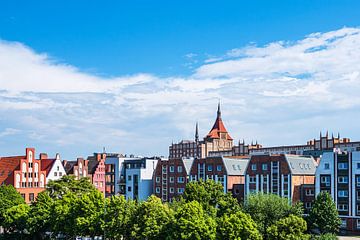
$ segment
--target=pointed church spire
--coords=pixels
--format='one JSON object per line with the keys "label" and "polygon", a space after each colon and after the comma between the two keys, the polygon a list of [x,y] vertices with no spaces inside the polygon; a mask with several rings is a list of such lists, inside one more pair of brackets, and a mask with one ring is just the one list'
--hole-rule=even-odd
{"label": "pointed church spire", "polygon": [[196,122],[195,136],[195,142],[197,143],[199,140],[198,127],[198,122]]}
{"label": "pointed church spire", "polygon": [[338,139],[340,139],[340,133],[338,131]]}
{"label": "pointed church spire", "polygon": [[220,100],[219,100],[217,114],[217,118],[221,118],[221,113],[220,104]]}

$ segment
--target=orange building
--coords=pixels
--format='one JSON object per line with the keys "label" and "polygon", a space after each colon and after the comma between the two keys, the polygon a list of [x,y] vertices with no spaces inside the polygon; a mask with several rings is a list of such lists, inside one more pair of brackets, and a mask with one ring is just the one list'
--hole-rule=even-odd
{"label": "orange building", "polygon": [[42,169],[42,163],[40,159],[35,159],[35,148],[26,148],[26,152],[24,156],[0,157],[0,185],[4,184],[9,185],[13,185],[22,196],[27,203],[30,203],[34,201],[39,193],[45,190],[46,182],[46,171]]}

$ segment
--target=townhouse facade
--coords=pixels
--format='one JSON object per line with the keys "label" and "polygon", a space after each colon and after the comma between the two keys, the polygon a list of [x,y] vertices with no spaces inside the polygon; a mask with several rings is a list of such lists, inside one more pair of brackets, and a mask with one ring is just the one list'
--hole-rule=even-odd
{"label": "townhouse facade", "polygon": [[46,172],[46,182],[58,180],[62,178],[62,176],[66,176],[66,172],[61,160],[60,156],[61,155],[57,153],[54,159],[49,159],[47,155],[48,154],[41,153],[40,155],[41,165],[41,169]]}
{"label": "townhouse facade", "polygon": [[337,207],[340,216],[342,220],[341,228],[350,231],[360,231],[360,151],[346,152],[339,151],[329,152],[323,154],[316,172],[316,178],[315,191],[316,195],[322,191],[326,191],[330,193]]}
{"label": "townhouse facade", "polygon": [[306,212],[310,210],[311,205],[315,198],[314,183],[315,185],[315,173],[317,165],[316,161],[310,156],[287,155],[281,154],[279,155],[252,155],[246,170],[245,189],[245,196],[249,194],[259,192],[276,194],[277,195],[288,198],[290,203],[295,203],[299,201],[303,201]]}
{"label": "townhouse facade", "polygon": [[171,201],[178,196],[184,193],[186,184],[191,181],[195,181],[211,179],[222,184],[225,193],[229,192],[240,201],[243,200],[244,192],[244,186],[245,180],[244,176],[246,167],[249,159],[245,157],[240,157],[234,158],[219,156],[221,157],[193,158],[181,158],[165,160],[159,162],[154,174],[154,194],[164,201]]}
{"label": "townhouse facade", "polygon": [[65,169],[67,175],[72,175],[78,180],[84,177],[89,178],[91,183],[100,191],[105,195],[105,169],[106,153],[94,153],[94,155],[90,156],[86,159],[79,157],[76,161],[72,161],[64,160],[63,165]]}
{"label": "townhouse facade", "polygon": [[46,171],[42,169],[42,161],[35,158],[35,148],[25,148],[25,155],[21,156],[1,157],[0,160],[0,185],[6,184],[7,185],[13,185],[15,188],[21,195],[24,199],[26,203],[30,203],[34,201],[39,193],[45,190],[46,182]]}

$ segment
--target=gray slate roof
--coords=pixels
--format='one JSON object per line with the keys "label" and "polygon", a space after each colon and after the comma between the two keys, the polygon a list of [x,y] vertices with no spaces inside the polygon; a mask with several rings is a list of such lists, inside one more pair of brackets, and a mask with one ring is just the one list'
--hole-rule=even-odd
{"label": "gray slate roof", "polygon": [[285,155],[286,158],[288,162],[292,174],[305,175],[314,175],[316,170],[317,164],[313,158],[314,157],[303,156],[289,155]]}
{"label": "gray slate roof", "polygon": [[223,156],[223,162],[225,166],[227,173],[227,175],[232,176],[234,176],[245,175],[245,173],[249,160],[248,158],[224,158]]}

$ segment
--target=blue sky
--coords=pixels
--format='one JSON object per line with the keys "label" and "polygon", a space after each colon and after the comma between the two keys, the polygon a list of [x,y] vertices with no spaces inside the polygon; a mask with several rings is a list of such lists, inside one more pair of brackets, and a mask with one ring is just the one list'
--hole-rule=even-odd
{"label": "blue sky", "polygon": [[85,156],[106,146],[109,151],[147,155],[166,155],[168,144],[183,138],[192,138],[195,120],[200,122],[200,134],[205,135],[211,126],[215,116],[217,98],[223,101],[223,114],[226,125],[235,139],[256,140],[267,146],[281,144],[300,144],[318,135],[319,130],[338,131],[355,140],[359,140],[360,131],[356,122],[359,117],[360,107],[358,101],[359,80],[360,6],[360,1],[117,1],[62,1],[57,3],[46,1],[2,1],[0,5],[0,99],[0,155],[20,154],[25,146],[33,146],[50,153],[60,152],[64,158],[74,158],[81,155]]}

